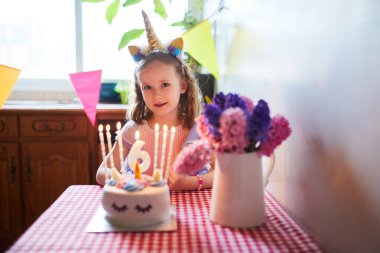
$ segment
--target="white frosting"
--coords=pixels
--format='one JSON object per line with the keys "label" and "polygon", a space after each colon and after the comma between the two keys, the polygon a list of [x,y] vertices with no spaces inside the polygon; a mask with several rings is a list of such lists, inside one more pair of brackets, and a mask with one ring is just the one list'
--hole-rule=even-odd
{"label": "white frosting", "polygon": [[103,207],[106,212],[106,218],[111,224],[119,226],[130,227],[137,227],[157,224],[168,219],[170,215],[170,198],[168,185],[156,187],[149,186],[142,190],[133,192],[129,192],[114,186],[105,185],[103,190],[102,203]]}

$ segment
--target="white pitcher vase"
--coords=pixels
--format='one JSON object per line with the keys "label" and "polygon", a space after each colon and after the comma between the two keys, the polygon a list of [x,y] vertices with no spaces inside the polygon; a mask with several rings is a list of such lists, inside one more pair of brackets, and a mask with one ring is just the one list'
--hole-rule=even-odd
{"label": "white pitcher vase", "polygon": [[217,153],[213,184],[210,212],[210,217],[211,221],[220,225],[225,226],[239,228],[247,228],[262,225],[266,220],[264,196],[264,187],[274,167],[274,155],[272,156],[271,161],[264,177],[263,175],[261,159],[257,153],[245,153],[241,154],[231,153]]}

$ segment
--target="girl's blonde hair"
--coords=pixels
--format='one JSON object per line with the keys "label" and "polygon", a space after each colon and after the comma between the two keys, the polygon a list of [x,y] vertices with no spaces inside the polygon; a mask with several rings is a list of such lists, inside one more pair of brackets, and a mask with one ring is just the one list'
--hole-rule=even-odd
{"label": "girl's blonde hair", "polygon": [[137,124],[141,124],[143,120],[147,120],[151,118],[153,114],[146,105],[138,82],[137,75],[140,71],[147,67],[151,62],[156,61],[162,62],[174,66],[177,74],[184,80],[187,82],[187,89],[185,93],[180,95],[178,114],[178,118],[180,122],[184,127],[189,129],[193,126],[195,119],[201,111],[201,99],[202,99],[199,87],[193,71],[186,63],[169,54],[162,52],[154,52],[141,60],[135,70],[134,77],[134,93],[131,94],[130,103],[129,119],[134,120]]}

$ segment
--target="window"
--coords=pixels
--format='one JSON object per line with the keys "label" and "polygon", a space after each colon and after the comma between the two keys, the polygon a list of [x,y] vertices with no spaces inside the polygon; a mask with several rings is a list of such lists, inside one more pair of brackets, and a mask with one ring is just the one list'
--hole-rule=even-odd
{"label": "window", "polygon": [[[159,38],[164,42],[179,36],[184,32],[178,27],[170,27],[171,23],[181,20],[187,8],[188,0],[183,0],[164,2],[169,17],[165,21],[152,12],[154,8],[153,1],[144,1],[136,5],[125,8],[120,6],[119,11],[112,24],[108,24],[105,18],[106,9],[110,1],[98,3],[83,3],[79,0],[66,1],[52,0],[30,0],[12,1],[0,0],[0,63],[16,68],[20,68],[22,72],[14,90],[42,90],[46,91],[73,90],[68,74],[83,71],[102,69],[102,80],[127,80],[133,76],[134,63],[127,48],[118,51],[118,44],[124,32],[134,28],[143,28],[141,9],[148,10],[151,21]],[[146,44],[146,38],[144,34],[140,39],[133,41],[134,44]]]}
{"label": "window", "polygon": [[[102,69],[102,77],[105,79],[129,79],[133,77],[134,63],[126,46],[119,51],[118,46],[122,35],[128,30],[136,28],[144,28],[141,10],[142,8],[140,4],[126,8],[120,8],[116,17],[109,26],[105,18],[105,11],[107,4],[100,3],[96,4],[84,3],[82,5],[83,21],[83,50],[84,60],[83,65],[85,70],[96,69]],[[165,21],[155,13],[149,12],[149,17],[159,39],[163,42],[179,37],[183,32],[181,28],[177,27],[170,27],[171,23],[182,20],[187,7],[187,1],[182,0],[178,0],[166,5],[166,9],[169,16]],[[130,42],[136,45],[147,45],[147,40],[144,34],[137,40]],[[146,10],[154,10],[153,1],[144,0],[141,4],[146,4]]]}
{"label": "window", "polygon": [[75,8],[74,1],[50,1],[46,0],[22,1],[10,1],[0,0],[1,4],[0,13],[0,60],[2,64],[21,69],[20,80],[16,86],[20,83],[25,83],[25,79],[29,79],[29,84],[32,82],[36,84],[33,80],[41,79],[62,80],[67,79],[67,73],[75,72],[76,68],[75,49]]}

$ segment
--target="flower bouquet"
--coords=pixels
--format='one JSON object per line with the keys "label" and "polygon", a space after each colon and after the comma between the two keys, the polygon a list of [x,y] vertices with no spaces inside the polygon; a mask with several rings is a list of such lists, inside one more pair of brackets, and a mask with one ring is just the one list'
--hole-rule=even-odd
{"label": "flower bouquet", "polygon": [[252,100],[246,97],[231,93],[225,95],[221,92],[214,95],[213,103],[205,105],[203,113],[198,118],[197,131],[201,138],[207,140],[217,152],[236,153],[258,152],[259,155],[270,156],[274,151],[284,140],[288,138],[291,132],[287,119],[280,115],[271,118],[268,104],[263,100],[259,100],[255,106]]}
{"label": "flower bouquet", "polygon": [[[202,141],[196,143],[196,148],[187,147],[179,156],[175,164],[179,171],[197,171],[204,158],[209,157],[207,153],[200,155],[204,151],[208,151],[210,148],[200,148],[204,145],[209,145],[216,154],[216,159],[210,213],[210,217],[213,222],[226,226],[242,228],[257,226],[265,222],[264,187],[261,157],[266,156],[271,157],[278,146],[289,137],[291,130],[287,119],[279,115],[271,117],[268,104],[263,100],[259,100],[256,105],[250,98],[231,93],[226,94],[219,92],[214,97],[212,103],[205,104],[203,112],[197,119],[197,131]],[[266,182],[275,163],[272,163],[264,180]],[[195,153],[202,158],[197,160],[193,157]]]}
{"label": "flower bouquet", "polygon": [[210,156],[210,148],[218,153],[245,153],[256,152],[260,156],[271,156],[276,148],[285,140],[289,137],[291,131],[288,120],[282,116],[278,115],[271,118],[268,104],[263,100],[259,100],[256,106],[250,98],[231,93],[225,94],[221,92],[214,96],[212,103],[204,105],[204,109],[201,115],[197,119],[197,133],[199,134],[201,141],[197,141],[192,145],[185,147],[178,156],[173,166],[178,172],[186,174],[193,174],[198,171],[207,163]]}

